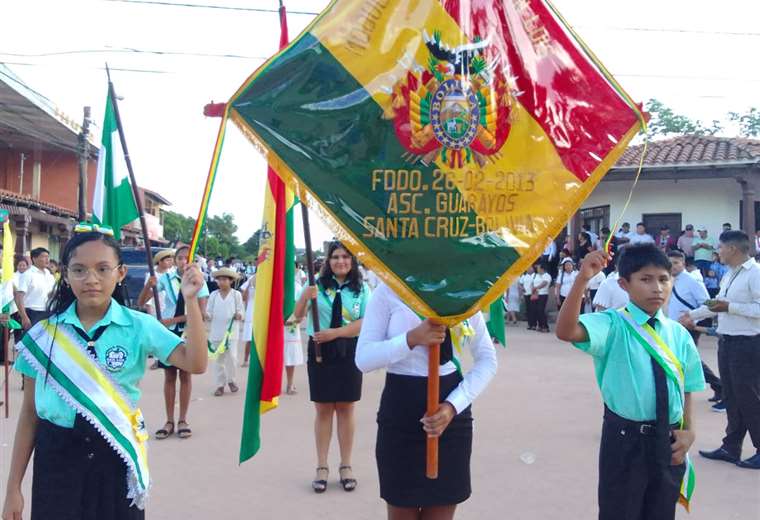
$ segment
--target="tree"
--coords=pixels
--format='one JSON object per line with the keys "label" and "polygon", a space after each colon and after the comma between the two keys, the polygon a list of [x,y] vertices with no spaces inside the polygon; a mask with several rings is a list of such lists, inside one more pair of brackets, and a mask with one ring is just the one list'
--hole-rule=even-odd
{"label": "tree", "polygon": [[646,111],[650,113],[652,117],[648,125],[650,135],[655,136],[659,135],[680,134],[713,135],[720,132],[723,128],[719,120],[713,120],[709,126],[705,126],[700,120],[693,120],[686,116],[678,114],[658,100],[654,99],[650,99],[645,106]]}
{"label": "tree", "polygon": [[261,229],[259,229],[253,233],[253,234],[242,246],[246,254],[250,256],[256,257],[258,254],[260,242]]}
{"label": "tree", "polygon": [[162,210],[163,216],[164,238],[172,242],[178,242],[189,243],[191,239],[195,221],[193,218],[182,215],[178,213],[166,210]]}
{"label": "tree", "polygon": [[731,121],[739,123],[740,128],[740,132],[743,137],[760,137],[760,110],[752,106],[744,115],[736,112],[729,112],[728,116]]}

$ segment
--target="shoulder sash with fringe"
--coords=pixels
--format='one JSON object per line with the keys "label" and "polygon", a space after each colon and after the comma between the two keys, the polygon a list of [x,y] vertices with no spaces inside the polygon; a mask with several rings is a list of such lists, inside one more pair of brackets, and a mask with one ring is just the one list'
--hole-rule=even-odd
{"label": "shoulder sash with fringe", "polygon": [[[682,365],[671,349],[657,331],[648,324],[639,325],[627,309],[620,309],[619,314],[623,319],[635,339],[663,369],[666,375],[676,383],[681,396],[683,404],[685,400],[685,378]],[[686,469],[682,483],[678,500],[688,512],[695,485],[695,471],[687,452],[685,461]],[[680,428],[683,428],[683,414],[680,423]]]}
{"label": "shoulder sash with fringe", "polygon": [[49,366],[48,382],[62,399],[93,425],[124,462],[127,468],[127,496],[138,508],[143,509],[150,484],[146,445],[147,435],[142,414],[124,394],[119,386],[99,363],[89,355],[82,341],[70,325],[63,323],[54,323],[44,320],[31,329],[22,339],[25,348],[20,349],[21,354],[37,373],[39,377],[45,377]]}

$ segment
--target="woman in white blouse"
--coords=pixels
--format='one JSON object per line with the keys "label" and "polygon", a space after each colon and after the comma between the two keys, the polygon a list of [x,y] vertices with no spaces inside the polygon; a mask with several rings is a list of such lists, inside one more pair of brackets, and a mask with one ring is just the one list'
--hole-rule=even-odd
{"label": "woman in white blouse", "polygon": [[[466,500],[471,495],[470,476],[470,458],[472,443],[472,424],[471,403],[483,390],[495,374],[497,366],[496,354],[481,313],[475,315],[466,322],[475,335],[464,335],[464,347],[469,349],[474,359],[471,370],[462,376],[454,362],[451,335],[447,327],[419,318],[386,284],[380,284],[371,297],[365,314],[356,352],[356,365],[363,372],[386,368],[386,380],[377,419],[378,427],[376,450],[381,497],[388,503],[388,520],[420,519],[445,520],[453,518],[457,504]],[[434,415],[425,418],[428,363],[428,344],[441,343],[440,392],[440,406]],[[425,477],[425,449],[427,435],[439,437],[439,476],[434,481]]]}

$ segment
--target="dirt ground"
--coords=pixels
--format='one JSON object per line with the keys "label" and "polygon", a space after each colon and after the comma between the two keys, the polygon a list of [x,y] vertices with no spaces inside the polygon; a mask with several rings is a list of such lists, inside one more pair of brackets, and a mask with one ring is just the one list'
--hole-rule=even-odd
{"label": "dirt ground", "polygon": [[[379,372],[365,376],[363,400],[357,405],[357,427],[353,465],[359,484],[355,493],[344,493],[337,483],[338,456],[335,441],[330,455],[331,472],[328,492],[317,496],[309,489],[316,463],[312,430],[313,409],[308,397],[305,367],[297,368],[298,395],[281,397],[281,407],[263,417],[262,450],[255,458],[241,466],[237,464],[244,390],[236,395],[212,396],[212,377],[210,373],[194,378],[194,395],[189,418],[195,435],[187,441],[176,437],[150,443],[151,470],[154,481],[146,516],[154,520],[247,519],[315,519],[356,520],[385,518],[385,507],[379,496],[374,456],[375,417],[384,376]],[[594,519],[596,515],[597,457],[602,408],[589,357],[558,341],[553,335],[526,331],[524,326],[508,328],[508,349],[499,348],[499,370],[495,379],[473,406],[476,427],[472,462],[473,496],[459,508],[457,519],[472,520]],[[725,424],[725,415],[712,412],[707,401],[710,391],[695,396],[697,440],[692,453],[697,473],[697,489],[690,516],[679,509],[678,518],[696,520],[760,520],[760,473],[704,459],[695,450],[719,447]],[[14,376],[11,382],[11,418],[0,420],[0,491],[4,497],[11,448],[21,396],[19,378]],[[164,422],[161,370],[147,374],[141,406],[152,432]],[[706,362],[716,369],[716,342],[711,338],[703,338],[700,350]],[[25,479],[25,497],[29,497],[31,474]],[[751,444],[746,440],[744,454],[751,455]]]}

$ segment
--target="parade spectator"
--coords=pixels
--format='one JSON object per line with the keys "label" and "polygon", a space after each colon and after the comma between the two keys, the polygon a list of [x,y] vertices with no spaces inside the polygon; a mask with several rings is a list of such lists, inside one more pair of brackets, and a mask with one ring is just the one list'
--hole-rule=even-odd
{"label": "parade spectator", "polygon": [[589,235],[590,243],[593,245],[597,244],[599,237],[596,233],[592,231],[590,224],[583,224],[582,227],[583,232],[587,233]]}
{"label": "parade spectator", "polygon": [[719,282],[728,270],[728,267],[723,264],[720,260],[720,255],[716,252],[712,256],[712,262],[710,265],[709,269],[713,271]]}
{"label": "parade spectator", "polygon": [[537,322],[538,332],[549,332],[546,310],[550,285],[552,281],[551,277],[546,271],[546,266],[538,262],[535,267],[532,284],[533,290],[530,301],[533,306],[534,316]]}
{"label": "parade spectator", "polygon": [[662,225],[660,228],[660,232],[657,238],[657,244],[658,248],[666,254],[677,247],[677,238],[670,234],[670,229],[668,225]]}
{"label": "parade spectator", "polygon": [[691,224],[687,224],[685,227],[684,233],[678,238],[677,243],[677,248],[683,252],[687,259],[693,258],[694,254],[692,245],[695,237],[694,234],[694,226]]}
{"label": "parade spectator", "polygon": [[755,250],[756,254],[760,254],[760,229],[756,230],[754,239],[755,243]]}
{"label": "parade spectator", "polygon": [[[721,233],[719,253],[721,259],[730,269],[723,278],[717,298],[683,316],[681,322],[690,329],[698,320],[718,316],[717,333],[721,336],[718,352],[719,367],[723,385],[723,393],[727,414],[726,434],[720,447],[712,451],[700,451],[701,455],[709,459],[726,461],[743,468],[760,470],[760,354],[760,272],[760,267],[750,255],[749,237],[742,230]],[[748,431],[756,453],[745,460],[741,460],[742,444]]]}
{"label": "parade spectator", "polygon": [[629,243],[633,235],[633,233],[630,228],[630,223],[624,222],[621,227],[621,228],[615,235],[615,237],[618,241],[621,247]]}
{"label": "parade spectator", "polygon": [[535,272],[535,268],[530,265],[526,272],[519,278],[519,287],[524,300],[527,316],[528,330],[536,330],[537,326],[537,321],[534,310],[532,298],[533,298],[533,283]]}
{"label": "parade spectator", "polygon": [[629,244],[632,245],[650,243],[655,243],[654,238],[646,232],[646,228],[644,223],[640,222],[636,226],[636,232],[631,235]]}
{"label": "parade spectator", "polygon": [[581,313],[585,313],[585,303],[589,301],[592,312],[593,310],[593,302],[600,287],[602,283],[606,280],[606,276],[604,270],[593,277],[589,282],[587,288],[587,292],[585,296],[585,300],[584,305],[581,309]]}
{"label": "parade spectator", "polygon": [[685,263],[685,269],[691,277],[701,283],[704,283],[704,278],[700,270],[695,263],[694,259],[687,259]]}
{"label": "parade spectator", "polygon": [[580,232],[578,235],[578,243],[573,253],[573,260],[576,265],[580,264],[583,258],[590,252],[594,250],[593,244],[590,235],[586,232]]}
{"label": "parade spectator", "polygon": [[23,257],[18,260],[16,265],[16,269],[13,276],[13,281],[14,291],[17,291],[20,283],[21,276],[28,270],[29,266],[29,261]]}
{"label": "parade spectator", "polygon": [[722,232],[731,231],[732,229],[732,224],[728,222],[726,222],[722,224]]}
{"label": "parade spectator", "polygon": [[707,274],[704,278],[704,284],[709,294],[710,298],[714,298],[719,291],[720,279],[713,268],[709,269]]}
{"label": "parade spectator", "polygon": [[520,310],[520,291],[521,277],[517,280],[508,288],[504,297],[504,302],[507,313],[507,324],[518,325],[518,314]]}
{"label": "parade spectator", "polygon": [[697,228],[699,236],[695,238],[693,242],[694,258],[695,264],[703,274],[708,270],[713,260],[713,253],[716,252],[717,244],[714,238],[708,235],[707,229],[703,224]]}
{"label": "parade spectator", "polygon": [[236,382],[237,345],[239,337],[240,322],[244,319],[244,307],[242,295],[236,290],[232,288],[234,281],[240,276],[235,270],[228,268],[223,268],[214,272],[214,277],[217,281],[218,289],[212,292],[209,297],[204,318],[208,324],[208,334],[209,348],[215,359],[214,367],[215,387],[214,396],[223,396],[226,385],[232,394],[238,392],[239,388]]}
{"label": "parade spectator", "polygon": [[573,261],[570,259],[566,259],[560,266],[560,272],[557,279],[557,283],[555,285],[555,296],[557,300],[558,309],[560,309],[572,286],[575,281],[577,274]]}
{"label": "parade spectator", "polygon": [[47,306],[56,284],[55,276],[48,270],[49,262],[49,251],[44,248],[37,248],[31,251],[32,266],[19,278],[19,283],[15,293],[15,300],[24,330],[28,330],[35,324],[48,316]]}
{"label": "parade spectator", "polygon": [[547,267],[547,270],[554,279],[557,272],[558,261],[557,246],[554,240],[550,238],[547,242],[547,246],[543,252],[540,261],[544,263]]}

